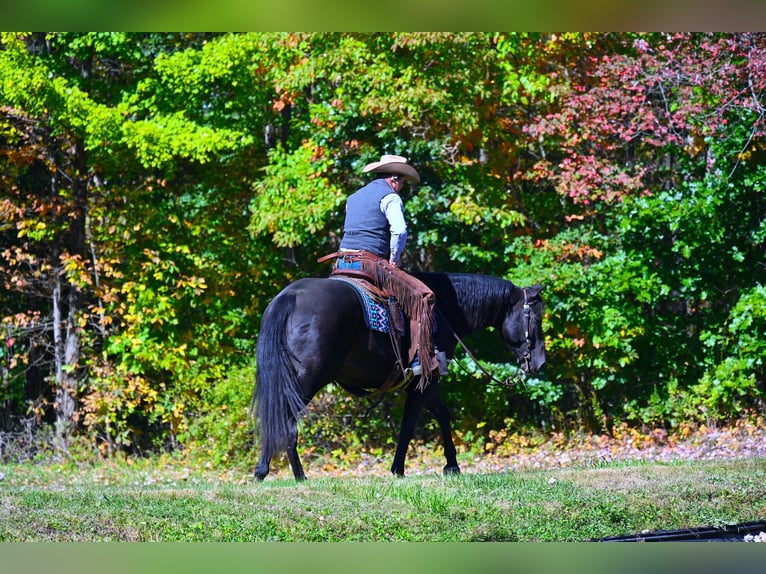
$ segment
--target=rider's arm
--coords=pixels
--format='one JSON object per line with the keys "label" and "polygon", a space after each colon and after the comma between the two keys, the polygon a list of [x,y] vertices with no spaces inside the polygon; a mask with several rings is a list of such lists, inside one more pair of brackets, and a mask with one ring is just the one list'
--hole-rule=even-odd
{"label": "rider's arm", "polygon": [[381,210],[385,215],[389,223],[390,229],[390,262],[396,265],[398,265],[406,244],[408,233],[404,213],[403,203],[400,196],[394,192],[385,196],[381,201]]}

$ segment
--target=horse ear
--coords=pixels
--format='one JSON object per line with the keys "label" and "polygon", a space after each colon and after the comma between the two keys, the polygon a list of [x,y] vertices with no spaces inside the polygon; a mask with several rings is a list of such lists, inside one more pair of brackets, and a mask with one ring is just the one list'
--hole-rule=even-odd
{"label": "horse ear", "polygon": [[538,284],[533,285],[528,288],[530,293],[529,293],[532,298],[540,298],[542,292],[545,288],[545,285],[541,283],[536,283]]}

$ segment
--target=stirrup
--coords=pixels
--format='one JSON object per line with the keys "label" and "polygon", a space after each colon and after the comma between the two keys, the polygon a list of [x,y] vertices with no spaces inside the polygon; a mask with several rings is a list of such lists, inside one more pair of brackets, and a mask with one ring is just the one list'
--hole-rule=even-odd
{"label": "stirrup", "polygon": [[408,383],[421,373],[414,373],[412,368],[406,367],[403,372],[402,380],[399,386],[406,385]]}

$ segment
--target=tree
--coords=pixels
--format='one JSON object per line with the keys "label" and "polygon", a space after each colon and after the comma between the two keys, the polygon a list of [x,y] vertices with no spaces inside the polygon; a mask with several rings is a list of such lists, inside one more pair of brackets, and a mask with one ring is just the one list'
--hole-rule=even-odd
{"label": "tree", "polygon": [[[479,372],[452,372],[444,387],[465,424],[490,429],[507,423],[607,428],[616,420],[669,425],[705,408],[705,417],[728,417],[760,406],[764,392],[760,303],[764,262],[763,138],[764,38],[762,34],[302,33],[234,34],[6,33],[0,39],[0,334],[0,424],[8,425],[28,410],[58,427],[62,442],[77,429],[105,450],[161,448],[220,435],[220,419],[242,426],[243,413],[223,409],[247,381],[261,311],[282,286],[301,276],[328,274],[315,260],[339,245],[345,195],[363,184],[362,166],[387,152],[406,155],[424,180],[405,194],[411,236],[405,264],[411,269],[479,272],[507,277],[520,285],[546,281],[549,372],[520,388],[479,394],[472,385]],[[507,375],[515,369],[493,336],[470,341],[492,369]],[[356,403],[329,399],[322,404],[345,413]]]}
{"label": "tree", "polygon": [[[723,324],[742,292],[757,284],[763,248],[751,239],[762,224],[764,207],[759,189],[762,175],[747,160],[760,149],[763,134],[764,38],[759,34],[651,34],[622,36],[601,35],[570,38],[578,47],[570,53],[577,63],[556,91],[562,95],[551,112],[537,117],[524,128],[530,139],[544,142],[537,162],[525,176],[529,182],[548,182],[572,206],[567,209],[570,230],[557,234],[562,238],[579,236],[578,240],[544,244],[565,256],[566,251],[590,254],[575,265],[574,273],[563,277],[556,266],[557,289],[568,293],[567,313],[556,317],[554,330],[570,334],[552,342],[555,356],[573,370],[566,378],[579,377],[584,396],[600,411],[620,415],[620,404],[646,407],[653,392],[664,398],[702,376],[710,363],[700,333]],[[667,410],[635,416],[668,420]]]}
{"label": "tree", "polygon": [[[22,348],[22,339],[39,342],[27,364],[55,374],[49,388],[39,388],[41,413],[51,404],[60,435],[65,440],[75,423],[83,423],[102,436],[105,445],[132,445],[141,426],[135,418],[171,427],[182,423],[184,389],[175,389],[173,377],[192,371],[201,347],[228,340],[242,322],[242,307],[250,294],[243,295],[233,307],[213,304],[204,311],[223,315],[220,332],[193,335],[193,325],[201,321],[198,300],[209,286],[201,272],[215,276],[220,269],[210,251],[193,244],[220,235],[228,207],[243,213],[241,182],[225,180],[218,171],[226,161],[206,171],[208,161],[248,147],[253,137],[220,125],[210,126],[187,119],[170,105],[158,106],[159,95],[148,88],[163,71],[161,53],[179,53],[179,46],[200,45],[197,35],[184,38],[114,34],[5,34],[0,58],[4,153],[3,208],[13,225],[5,227],[2,276],[8,289],[29,299],[26,307],[14,296],[19,311],[3,319],[15,348]],[[224,280],[211,281],[216,292],[230,292],[234,270]],[[188,385],[201,387],[209,366],[204,366]],[[195,170],[210,187],[192,185]],[[229,256],[247,266],[247,259],[231,252]],[[223,193],[233,188],[240,192],[229,199]],[[158,324],[169,328],[156,339]],[[249,278],[241,275],[235,282],[245,283]],[[205,220],[185,219],[187,213]]]}

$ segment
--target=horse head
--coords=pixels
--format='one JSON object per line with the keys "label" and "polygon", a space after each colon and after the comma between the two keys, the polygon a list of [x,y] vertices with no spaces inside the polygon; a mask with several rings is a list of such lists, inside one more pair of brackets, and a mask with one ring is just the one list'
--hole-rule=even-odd
{"label": "horse head", "polygon": [[530,287],[522,288],[522,295],[512,307],[504,319],[501,331],[503,339],[514,352],[523,370],[529,373],[536,373],[542,369],[546,361],[544,338],[542,332],[543,304],[541,293],[544,288],[543,284]]}

